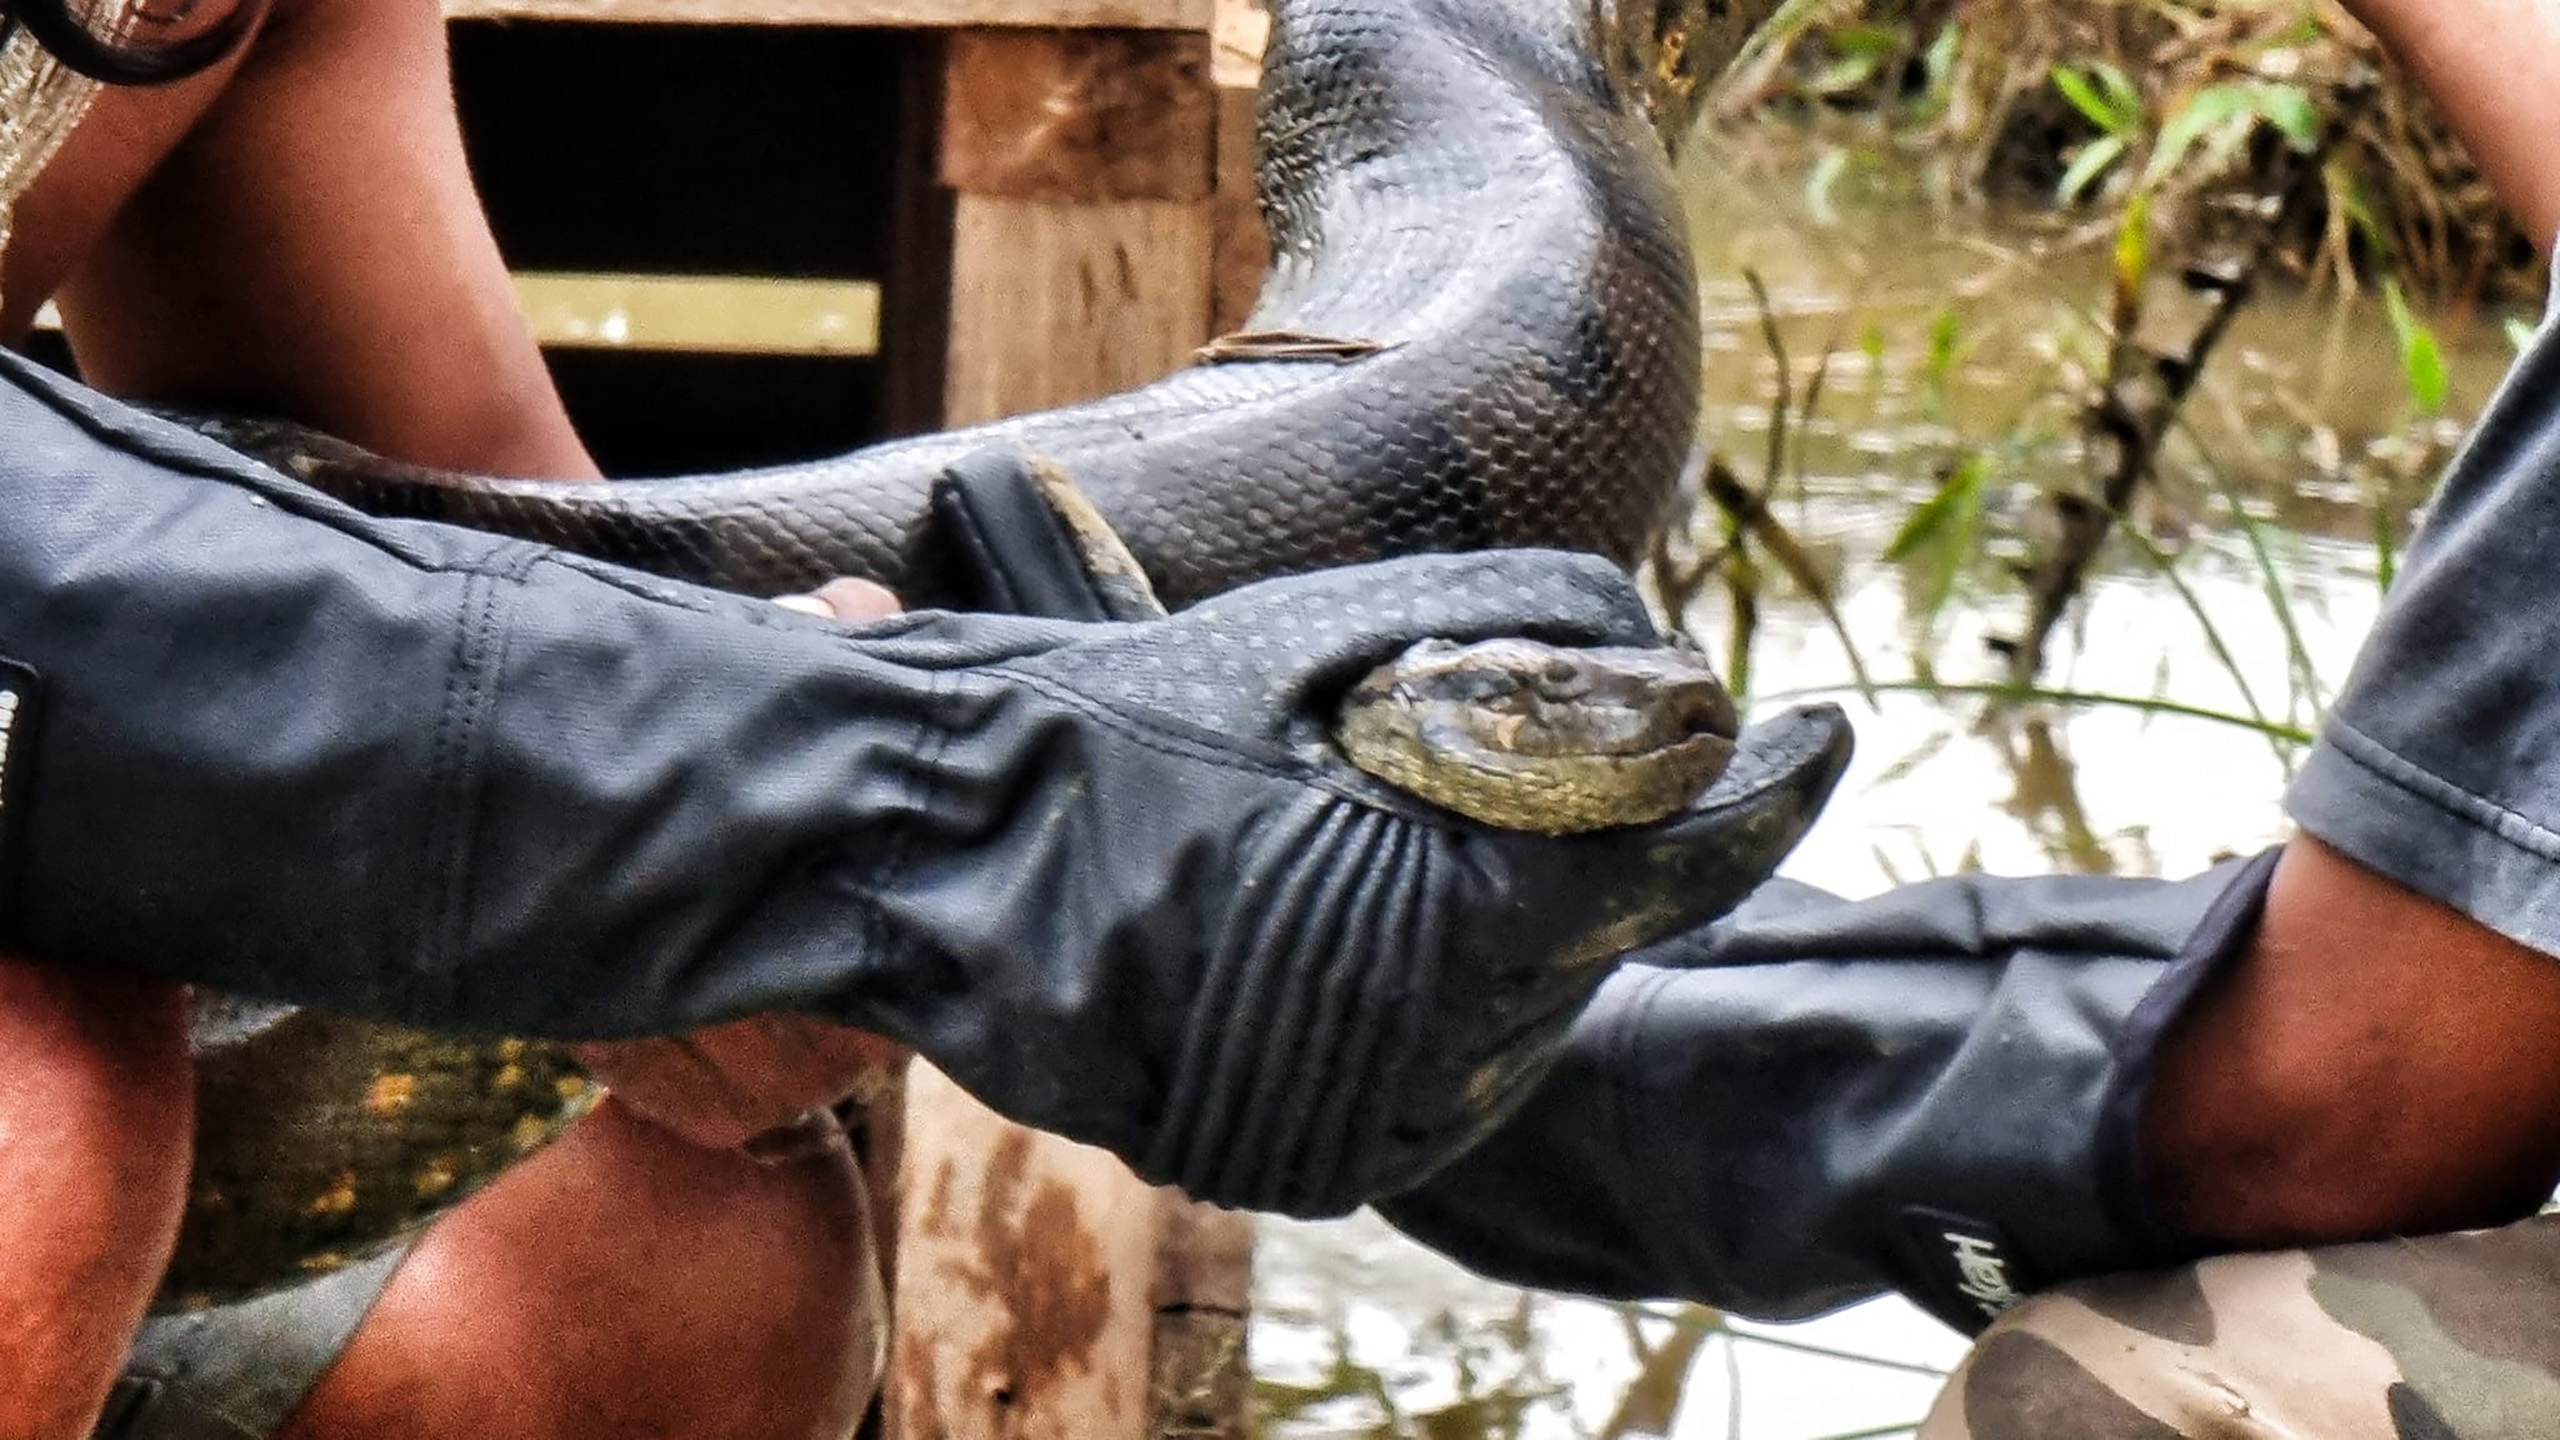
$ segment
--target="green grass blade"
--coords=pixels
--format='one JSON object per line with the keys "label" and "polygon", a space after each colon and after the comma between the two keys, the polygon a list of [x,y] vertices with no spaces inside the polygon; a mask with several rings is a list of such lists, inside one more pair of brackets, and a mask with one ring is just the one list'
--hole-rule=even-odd
{"label": "green grass blade", "polygon": [[[1937,698],[1979,698],[2003,704],[2043,704],[2080,709],[2116,708],[2142,713],[2193,719],[2235,727],[2297,746],[2309,746],[2317,738],[2311,730],[2291,724],[2156,697],[1985,682],[1973,684],[1913,681],[1875,683],[1875,692],[1917,694]],[[1781,703],[1830,697],[1855,690],[1851,682],[1799,687],[1760,695],[1761,700]]]}
{"label": "green grass blade", "polygon": [[2056,185],[2057,202],[2066,206],[2072,204],[2097,179],[2121,159],[2127,148],[2125,140],[2117,136],[2100,136],[2082,147]]}
{"label": "green grass blade", "polygon": [[2326,700],[2316,667],[2310,656],[2284,588],[2282,569],[2275,561],[2262,528],[2251,513],[2230,474],[2213,458],[2209,447],[2182,410],[2171,422],[2184,434],[2196,452],[2215,489],[2233,515],[2234,523],[2249,549],[2271,609],[2284,636],[2298,695],[2308,703],[2314,721],[2326,713]]}
{"label": "green grass blade", "polygon": [[2384,278],[2383,291],[2389,316],[2399,347],[2404,374],[2411,396],[2422,413],[2431,416],[2441,413],[2449,394],[2449,384],[2441,349],[2432,329],[2416,316],[2396,278]]}
{"label": "green grass blade", "polygon": [[[2176,568],[2175,560],[2138,528],[2119,516],[2117,530],[2142,552],[2183,603],[2200,628],[2206,644],[2239,691],[2251,719],[2262,726],[2269,722],[2245,673],[2206,608]],[[2272,740],[2280,762],[2284,759],[2282,742]]]}
{"label": "green grass blade", "polygon": [[2087,74],[2069,65],[2055,64],[2051,70],[2052,83],[2071,105],[2103,134],[2116,135],[2123,129],[2120,118],[2114,107],[2100,94],[2096,84]]}

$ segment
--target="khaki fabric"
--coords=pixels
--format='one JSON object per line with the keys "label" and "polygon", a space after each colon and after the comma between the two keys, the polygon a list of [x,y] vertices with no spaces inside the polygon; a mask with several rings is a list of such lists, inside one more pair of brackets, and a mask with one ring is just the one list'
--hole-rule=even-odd
{"label": "khaki fabric", "polygon": [[1988,1331],[1950,1383],[1921,1433],[1922,1440],[2545,1440],[2560,1434],[2560,1216],[2541,1216],[2500,1229],[2324,1249],[2226,1257],[2151,1276],[2117,1277],[2067,1287],[2023,1303]]}

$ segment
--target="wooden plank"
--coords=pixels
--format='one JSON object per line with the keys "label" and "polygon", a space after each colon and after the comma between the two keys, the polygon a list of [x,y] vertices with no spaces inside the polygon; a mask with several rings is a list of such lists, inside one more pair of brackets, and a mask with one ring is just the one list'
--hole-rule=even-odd
{"label": "wooden plank", "polygon": [[947,418],[951,424],[967,424],[1074,402],[1147,383],[1182,365],[1211,333],[1209,311],[1213,218],[1211,202],[1130,201],[1084,206],[963,195],[956,210]]}
{"label": "wooden plank", "polygon": [[553,272],[516,274],[515,289],[533,331],[545,347],[676,351],[702,353],[865,356],[877,353],[880,335],[880,288],[871,282]]}
{"label": "wooden plank", "polygon": [[1270,34],[1269,14],[1252,0],[1219,0],[1213,38],[1212,76],[1216,108],[1212,321],[1216,334],[1227,334],[1243,327],[1258,298],[1270,261],[1270,243],[1260,208],[1257,183],[1256,110],[1263,58]]}
{"label": "wooden plank", "polygon": [[957,191],[978,196],[1081,202],[1139,199],[1198,201],[1211,195],[1217,105],[1210,81],[1211,45],[1207,34],[1139,31],[986,29],[955,32],[950,38],[942,145],[942,180]]}
{"label": "wooden plank", "polygon": [[916,1064],[909,1074],[892,1307],[896,1329],[884,1401],[888,1436],[914,1440],[1244,1440],[1250,1375],[1246,1351],[1254,1238],[1252,1217],[1191,1202],[1177,1191],[1147,1187],[1107,1153],[1011,1125],[982,1107],[928,1065]]}
{"label": "wooden plank", "polygon": [[1010,27],[1096,27],[1206,31],[1211,21],[1213,0],[443,0],[448,19],[558,21],[612,23],[829,26],[896,28]]}
{"label": "wooden plank", "polygon": [[[742,277],[520,272],[513,277],[518,300],[537,339],[546,348],[856,357],[879,353],[881,287],[868,281],[805,281]],[[38,330],[59,330],[59,312],[49,303],[34,318]]]}
{"label": "wooden plank", "polygon": [[1153,1336],[1152,1281],[1159,1242],[1151,1194],[1108,1154],[1006,1124],[929,1067],[918,1063],[911,1073],[888,1410],[906,1440],[1141,1440],[1148,1433]]}

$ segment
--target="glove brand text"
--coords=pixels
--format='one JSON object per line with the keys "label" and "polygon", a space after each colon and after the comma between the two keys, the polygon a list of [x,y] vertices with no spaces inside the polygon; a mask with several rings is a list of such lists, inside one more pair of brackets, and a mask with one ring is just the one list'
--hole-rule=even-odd
{"label": "glove brand text", "polygon": [[0,939],[15,926],[11,911],[16,833],[25,811],[23,790],[34,758],[32,752],[42,692],[35,670],[0,657]]}
{"label": "glove brand text", "polygon": [[1949,1230],[1944,1235],[1961,1278],[1957,1291],[1974,1301],[1986,1317],[1995,1319],[2023,1298],[2011,1282],[2008,1263],[1995,1242],[1982,1236]]}
{"label": "glove brand text", "polygon": [[19,718],[24,702],[19,692],[13,688],[0,688],[0,826],[5,826],[8,819],[10,764]]}

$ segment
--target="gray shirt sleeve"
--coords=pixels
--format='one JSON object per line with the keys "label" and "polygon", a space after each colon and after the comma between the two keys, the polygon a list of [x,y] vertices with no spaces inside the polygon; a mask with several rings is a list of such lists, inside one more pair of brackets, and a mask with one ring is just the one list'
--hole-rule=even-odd
{"label": "gray shirt sleeve", "polygon": [[2498,390],[2451,466],[2409,551],[2397,583],[2287,800],[2304,829],[2364,864],[2545,953],[2560,954],[2560,567],[2553,563],[2560,550],[2560,326],[2546,319]]}

